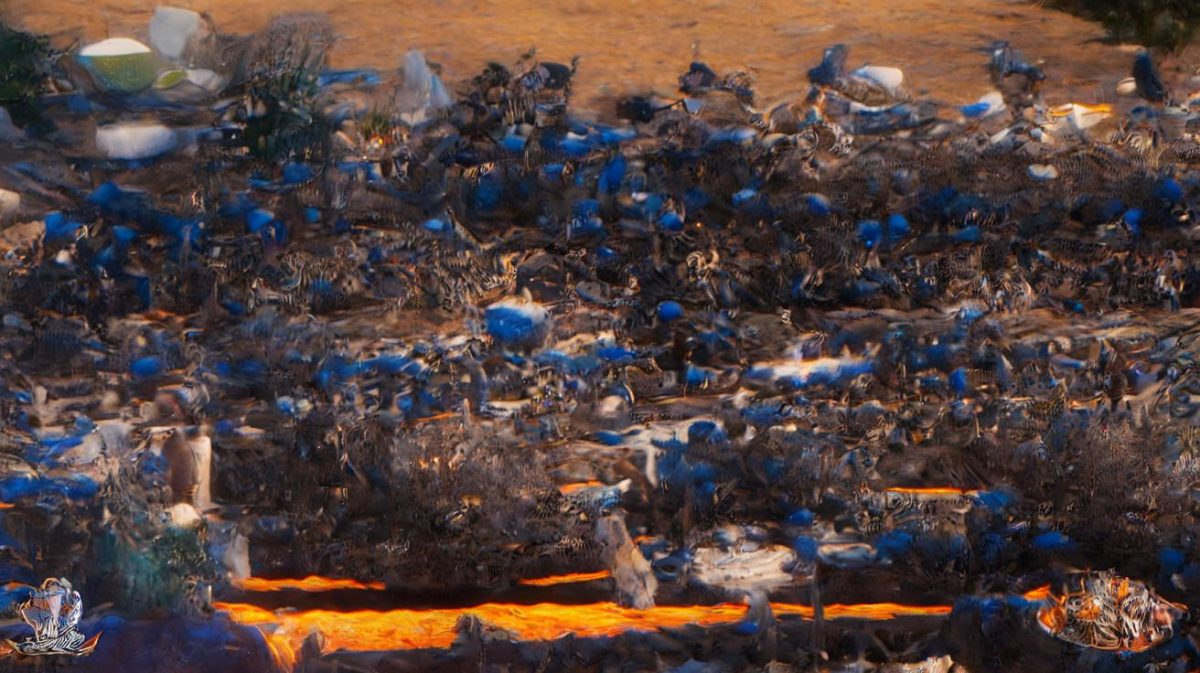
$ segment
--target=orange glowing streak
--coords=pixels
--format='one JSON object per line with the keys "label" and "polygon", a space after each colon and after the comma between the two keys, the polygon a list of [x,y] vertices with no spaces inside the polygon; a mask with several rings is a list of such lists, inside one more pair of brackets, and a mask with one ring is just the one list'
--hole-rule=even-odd
{"label": "orange glowing streak", "polygon": [[1023,598],[1029,601],[1039,601],[1047,599],[1050,595],[1050,585],[1043,585],[1027,592],[1023,593]]}
{"label": "orange glowing streak", "polygon": [[950,496],[961,496],[972,492],[967,490],[949,487],[891,487],[884,490],[888,492],[904,495]]}
{"label": "orange glowing streak", "polygon": [[15,508],[15,504],[0,502],[0,510],[9,509]]}
{"label": "orange glowing streak", "polygon": [[253,577],[234,580],[233,584],[239,588],[247,591],[264,592],[277,591],[287,589],[297,589],[308,592],[318,592],[336,590],[386,590],[386,585],[381,582],[373,582],[363,583],[350,579],[344,579],[326,578],[318,576],[310,576],[302,579],[287,578],[281,579],[266,579]]}
{"label": "orange glowing streak", "polygon": [[558,488],[563,495],[567,495],[573,493],[589,488],[604,486],[603,482],[595,480],[588,480],[588,481],[565,484],[559,486]]}
{"label": "orange glowing streak", "polygon": [[[748,607],[738,604],[723,604],[708,606],[658,606],[644,610],[621,607],[614,603],[598,603],[582,605],[537,604],[533,605],[485,604],[465,609],[393,610],[385,612],[368,610],[343,612],[329,610],[283,611],[276,613],[248,604],[215,603],[214,607],[227,612],[236,623],[256,625],[278,624],[270,638],[285,640],[289,652],[295,651],[308,633],[317,628],[325,635],[327,649],[334,650],[371,651],[428,648],[446,649],[454,642],[458,619],[471,613],[491,626],[510,633],[516,640],[553,640],[569,634],[584,638],[615,636],[628,631],[652,631],[663,628],[677,628],[690,624],[710,626],[735,622],[745,616]],[[951,606],[920,606],[880,603],[855,605],[829,605],[824,608],[825,619],[855,619],[884,620],[904,616],[945,616],[951,612]],[[813,608],[797,604],[771,603],[775,615],[813,618]],[[272,645],[276,650],[286,650],[282,643],[277,642]]]}
{"label": "orange glowing streak", "polygon": [[541,587],[565,584],[596,581],[611,577],[611,573],[608,569],[599,571],[584,573],[571,573],[563,575],[550,576],[541,578],[523,579],[517,580],[520,585]]}

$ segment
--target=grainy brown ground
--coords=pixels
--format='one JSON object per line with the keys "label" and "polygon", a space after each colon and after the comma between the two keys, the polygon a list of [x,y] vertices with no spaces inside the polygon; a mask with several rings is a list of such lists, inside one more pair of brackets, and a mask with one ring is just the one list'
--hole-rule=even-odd
{"label": "grainy brown ground", "polygon": [[[1100,26],[1020,0],[799,0],[791,2],[762,0],[562,0],[265,0],[254,2],[227,0],[172,0],[177,5],[210,12],[222,31],[245,33],[260,29],[274,16],[287,11],[327,11],[342,39],[332,55],[335,67],[398,68],[406,50],[417,47],[442,66],[450,83],[472,76],[488,59],[509,63],[534,44],[545,59],[567,62],[574,54],[582,58],[577,84],[581,103],[594,107],[610,95],[651,86],[660,93],[673,92],[677,78],[696,54],[720,72],[749,67],[756,69],[764,103],[794,96],[805,90],[805,71],[819,60],[822,48],[839,41],[851,45],[851,65],[869,62],[902,66],[916,91],[929,90],[938,98],[956,103],[971,102],[990,88],[983,66],[985,55],[972,51],[996,39],[1008,39],[1034,59],[1044,59],[1050,103],[1112,99],[1114,82],[1129,71],[1132,47],[1103,44]],[[151,13],[162,0],[0,0],[0,16],[28,29],[91,41],[111,36],[144,36]],[[1195,56],[1185,52],[1181,61],[1194,64]]]}

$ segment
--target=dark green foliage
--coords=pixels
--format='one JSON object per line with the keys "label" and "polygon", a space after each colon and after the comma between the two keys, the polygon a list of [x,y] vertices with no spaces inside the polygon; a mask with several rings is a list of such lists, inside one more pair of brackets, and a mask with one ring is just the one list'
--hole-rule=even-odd
{"label": "dark green foliage", "polygon": [[1200,23],[1200,3],[1195,0],[1051,0],[1050,6],[1102,22],[1115,39],[1135,42],[1148,46],[1175,50],[1181,48],[1192,40]]}
{"label": "dark green foliage", "polygon": [[20,126],[32,126],[36,129],[46,127],[48,123],[37,106],[36,99],[40,93],[50,64],[50,52],[46,38],[22,32],[0,23],[0,104],[8,110],[14,122]]}
{"label": "dark green foliage", "polygon": [[318,112],[318,73],[322,60],[303,58],[296,67],[279,70],[251,81],[247,87],[254,104],[260,108],[247,122],[245,130],[245,142],[251,154],[262,159],[273,160],[296,159],[310,162],[328,140],[331,128]]}
{"label": "dark green foliage", "polygon": [[190,530],[169,528],[144,541],[136,540],[111,530],[106,531],[93,540],[91,567],[96,576],[95,600],[113,603],[116,608],[134,614],[143,614],[175,609],[183,598],[192,580],[214,578],[214,569],[204,547],[201,534]]}

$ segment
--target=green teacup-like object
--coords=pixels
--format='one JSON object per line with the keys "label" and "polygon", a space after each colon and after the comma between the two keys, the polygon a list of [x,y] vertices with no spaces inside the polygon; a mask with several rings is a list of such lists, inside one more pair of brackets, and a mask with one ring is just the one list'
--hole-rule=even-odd
{"label": "green teacup-like object", "polygon": [[128,38],[111,38],[88,46],[78,52],[78,60],[97,78],[98,82],[107,88],[124,93],[135,93],[148,87],[156,80],[161,62],[148,46]]}

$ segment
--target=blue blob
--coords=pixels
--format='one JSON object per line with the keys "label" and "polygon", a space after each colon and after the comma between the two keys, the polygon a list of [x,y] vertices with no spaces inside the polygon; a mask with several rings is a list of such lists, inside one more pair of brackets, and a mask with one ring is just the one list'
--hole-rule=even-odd
{"label": "blue blob", "polygon": [[509,306],[495,306],[487,309],[485,313],[486,331],[497,341],[506,344],[527,344],[538,340],[541,324],[534,319],[529,313]]}
{"label": "blue blob", "polygon": [[1166,547],[1160,551],[1159,560],[1163,571],[1169,574],[1173,574],[1179,571],[1183,566],[1186,560],[1186,557],[1183,551],[1172,547]]}
{"label": "blue blob", "polygon": [[745,188],[732,195],[732,204],[736,207],[741,206],[752,201],[757,197],[758,193],[754,188]]}
{"label": "blue blob", "polygon": [[807,536],[798,536],[793,542],[793,548],[800,560],[806,562],[811,563],[817,561],[819,546],[816,540]]}
{"label": "blue blob", "polygon": [[1159,183],[1156,189],[1156,195],[1160,198],[1172,204],[1179,203],[1183,198],[1183,189],[1179,182],[1172,178],[1166,178]]}
{"label": "blue blob", "polygon": [[498,178],[493,174],[489,173],[480,180],[475,191],[474,198],[474,205],[476,209],[485,212],[490,211],[497,207],[501,200],[503,192],[503,186]]}
{"label": "blue blob", "polygon": [[708,420],[695,421],[689,426],[687,439],[688,444],[692,444],[709,440],[721,434],[719,429],[715,422]]}
{"label": "blue blob", "polygon": [[[744,620],[736,623],[733,628],[734,632],[740,635],[753,635],[759,632],[760,626],[757,621],[751,620]],[[704,670],[708,670],[706,666]]]}
{"label": "blue blob", "polygon": [[956,369],[950,374],[949,381],[951,388],[957,396],[961,398],[967,394],[969,386],[967,373],[965,369],[960,367]]}
{"label": "blue blob", "polygon": [[1125,212],[1122,219],[1125,224],[1135,236],[1139,235],[1141,230],[1141,223],[1143,216],[1142,210],[1136,208],[1132,208]]}
{"label": "blue blob", "polygon": [[815,514],[808,509],[802,508],[790,513],[785,520],[786,524],[806,527],[811,526],[815,520]]}
{"label": "blue blob", "polygon": [[1066,548],[1072,544],[1069,537],[1059,531],[1049,531],[1036,536],[1032,541],[1033,548],[1043,551],[1048,551]]}
{"label": "blue blob", "polygon": [[441,219],[437,218],[433,218],[424,222],[423,226],[426,230],[437,233],[441,233],[447,229],[447,223]]}
{"label": "blue blob", "polygon": [[257,208],[250,211],[246,214],[247,231],[250,233],[261,233],[274,219],[274,214],[266,210]]}
{"label": "blue blob", "polygon": [[866,248],[872,249],[878,244],[882,237],[882,226],[878,221],[872,220],[863,220],[858,223],[858,235],[860,240]]}
{"label": "blue blob", "polygon": [[982,116],[988,112],[991,108],[989,103],[980,101],[976,103],[962,106],[959,108],[964,117],[968,119],[974,119]]}
{"label": "blue blob", "polygon": [[321,214],[320,208],[312,207],[305,207],[304,213],[306,221],[310,223],[315,223],[319,221]]}
{"label": "blue blob", "polygon": [[293,399],[286,397],[282,397],[276,400],[276,406],[277,410],[286,415],[293,416],[296,414],[296,407]]}
{"label": "blue blob", "polygon": [[134,377],[140,379],[147,379],[155,377],[159,375],[163,372],[164,366],[160,358],[153,356],[145,356],[135,360],[130,366],[130,370]]}
{"label": "blue blob", "polygon": [[624,439],[619,433],[611,431],[598,431],[593,434],[593,438],[598,442],[607,446],[618,446],[624,443]]}
{"label": "blue blob", "polygon": [[45,228],[44,238],[47,242],[70,239],[83,224],[70,220],[61,212],[56,211],[47,215],[44,220]]}
{"label": "blue blob", "polygon": [[626,160],[623,155],[617,154],[603,169],[600,176],[597,187],[598,192],[605,194],[612,195],[616,193],[619,189],[626,172],[627,166]]}
{"label": "blue blob", "polygon": [[895,559],[907,553],[910,549],[914,540],[913,536],[905,531],[893,530],[880,535],[875,542],[875,546],[878,557],[882,559]]}
{"label": "blue blob", "polygon": [[293,185],[303,183],[310,180],[314,177],[314,173],[311,167],[306,164],[296,163],[287,163],[283,169],[283,179],[284,183]]}
{"label": "blue blob", "polygon": [[907,219],[902,214],[894,213],[889,215],[887,222],[890,232],[890,240],[894,242],[904,238],[911,232],[911,228]]}
{"label": "blue blob", "polygon": [[609,346],[598,349],[596,353],[599,358],[607,363],[626,364],[633,362],[637,356],[637,352],[633,350],[617,346]]}
{"label": "blue blob", "polygon": [[981,236],[981,229],[976,225],[972,225],[963,228],[954,233],[953,237],[958,242],[963,242],[974,243],[979,241]]}
{"label": "blue blob", "polygon": [[831,214],[832,210],[832,206],[830,200],[822,194],[809,194],[806,198],[806,205],[809,213],[815,216],[826,216]]}
{"label": "blue blob", "polygon": [[681,304],[675,301],[664,301],[659,304],[657,312],[659,320],[665,323],[671,322],[684,316],[684,310]]}
{"label": "blue blob", "polygon": [[671,210],[664,213],[659,217],[657,223],[660,229],[666,232],[675,233],[683,230],[684,224],[683,218],[675,211]]}
{"label": "blue blob", "polygon": [[830,85],[835,83],[842,74],[844,69],[848,51],[844,44],[838,44],[824,50],[821,64],[809,70],[807,74],[810,81],[815,84]]}
{"label": "blue blob", "polygon": [[989,510],[996,511],[1002,510],[1014,503],[1015,498],[1008,493],[1001,491],[978,491],[974,496],[975,500]]}
{"label": "blue blob", "polygon": [[74,474],[58,477],[35,476],[24,473],[0,478],[0,500],[12,502],[24,497],[37,496],[46,493],[53,493],[65,496],[71,499],[79,500],[91,498],[98,492],[99,486],[93,479],[81,474]]}
{"label": "blue blob", "polygon": [[506,150],[510,152],[517,153],[521,152],[524,148],[528,138],[511,133],[505,135],[501,142],[501,146]]}

